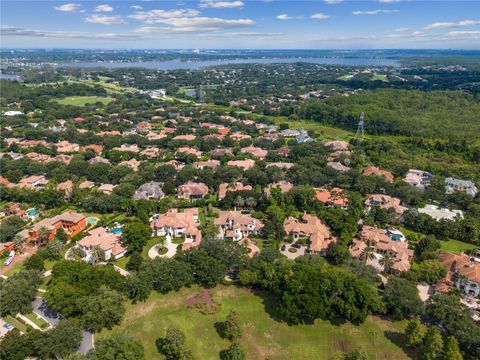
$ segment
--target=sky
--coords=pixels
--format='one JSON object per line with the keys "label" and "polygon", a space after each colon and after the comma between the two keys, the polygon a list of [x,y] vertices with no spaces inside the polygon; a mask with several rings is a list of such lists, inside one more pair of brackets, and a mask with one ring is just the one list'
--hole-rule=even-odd
{"label": "sky", "polygon": [[256,0],[140,1],[107,0],[97,1],[46,1],[2,0],[0,4],[0,47],[5,48],[93,48],[116,49],[413,49],[480,49],[480,0],[459,1],[373,0],[368,1],[344,0],[321,0],[299,1],[275,0]]}

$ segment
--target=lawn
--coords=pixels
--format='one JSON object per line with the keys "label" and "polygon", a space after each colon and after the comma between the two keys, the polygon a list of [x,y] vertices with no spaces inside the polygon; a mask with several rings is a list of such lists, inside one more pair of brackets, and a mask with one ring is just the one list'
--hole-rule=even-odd
{"label": "lawn", "polygon": [[373,81],[378,80],[385,82],[388,82],[387,75],[381,74],[377,74],[373,76],[372,76],[371,80]]}
{"label": "lawn", "polygon": [[115,265],[125,270],[126,270],[126,266],[130,258],[129,256],[125,256],[119,259],[112,263]]}
{"label": "lawn", "polygon": [[57,101],[59,104],[64,105],[85,106],[88,102],[88,104],[94,104],[97,102],[102,102],[103,104],[107,104],[115,99],[107,97],[87,96],[76,96],[74,97],[67,97],[54,100]]}
{"label": "lawn", "polygon": [[26,332],[28,327],[24,324],[15,318],[11,317],[13,316],[7,315],[9,316],[5,316],[4,319],[6,322],[10,324],[16,328],[20,331],[24,333]]}
{"label": "lawn", "polygon": [[157,236],[150,238],[147,243],[144,247],[142,251],[142,256],[144,259],[148,259],[148,252],[150,249],[152,247],[157,244],[161,242],[160,237],[155,237]]}
{"label": "lawn", "polygon": [[440,241],[441,245],[441,250],[444,251],[459,254],[463,251],[478,248],[475,245],[455,240],[451,239],[452,240],[444,241]]}
{"label": "lawn", "polygon": [[203,315],[196,309],[188,309],[185,305],[185,301],[199,292],[201,288],[194,287],[165,295],[153,293],[146,302],[126,305],[127,311],[120,326],[116,326],[113,330],[101,332],[96,339],[107,336],[114,332],[125,332],[144,345],[146,359],[161,358],[155,346],[155,339],[165,336],[166,327],[175,326],[185,332],[187,347],[192,350],[194,357],[198,359],[218,359],[219,352],[228,347],[229,342],[220,338],[215,329],[215,323],[224,321],[229,311],[234,308],[239,314],[243,327],[243,336],[239,342],[245,350],[247,359],[286,359],[290,360],[301,359],[327,359],[339,351],[348,351],[361,347],[372,357],[378,359],[409,359],[407,355],[397,344],[402,342],[405,322],[393,322],[370,316],[364,324],[357,326],[351,324],[335,325],[325,321],[316,321],[314,325],[301,325],[291,326],[273,319],[265,310],[272,308],[271,298],[263,299],[247,290],[233,286],[219,286],[212,290],[213,298],[222,305],[220,312],[214,315]]}
{"label": "lawn", "polygon": [[50,324],[32,312],[31,313],[25,314],[23,315],[26,317],[42,329],[44,329],[48,328],[49,325]]}

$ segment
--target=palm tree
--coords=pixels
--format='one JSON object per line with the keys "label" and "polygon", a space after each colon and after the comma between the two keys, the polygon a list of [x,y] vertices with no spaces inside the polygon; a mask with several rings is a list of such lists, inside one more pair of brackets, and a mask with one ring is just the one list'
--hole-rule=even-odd
{"label": "palm tree", "polygon": [[252,197],[248,197],[245,202],[245,203],[249,208],[253,208],[257,203],[256,199]]}
{"label": "palm tree", "polygon": [[91,260],[93,264],[95,264],[101,261],[103,261],[105,256],[103,251],[100,247],[99,245],[96,245],[91,248]]}
{"label": "palm tree", "polygon": [[243,208],[244,204],[245,206],[245,202],[244,200],[241,196],[237,196],[234,200],[234,205],[238,208]]}
{"label": "palm tree", "polygon": [[394,263],[393,258],[390,254],[389,255],[388,253],[384,255],[382,259],[381,258],[379,262],[382,266],[383,265],[385,272],[389,273],[391,270]]}
{"label": "palm tree", "polygon": [[17,234],[18,235],[15,235],[12,241],[14,245],[16,250],[21,254],[23,253],[23,246],[25,243],[26,239],[22,237]]}
{"label": "palm tree", "polygon": [[49,229],[45,227],[41,227],[38,233],[37,242],[39,245],[43,245],[44,244],[49,240],[51,233]]}
{"label": "palm tree", "polygon": [[367,263],[367,261],[373,259],[374,257],[373,247],[367,246],[368,247],[364,248],[360,256],[361,259],[364,260],[365,263]]}
{"label": "palm tree", "polygon": [[76,246],[72,248],[71,249],[69,252],[69,257],[76,260],[82,260],[86,255],[85,251],[81,248],[77,246]]}

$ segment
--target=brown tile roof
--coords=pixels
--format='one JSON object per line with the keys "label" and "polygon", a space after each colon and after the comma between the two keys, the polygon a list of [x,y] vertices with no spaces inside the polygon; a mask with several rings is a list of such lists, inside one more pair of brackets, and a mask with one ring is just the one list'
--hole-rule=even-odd
{"label": "brown tile roof", "polygon": [[218,199],[221,200],[226,196],[227,192],[245,191],[249,191],[253,190],[252,186],[248,185],[245,185],[239,182],[237,182],[231,186],[231,184],[225,183],[220,184],[219,186]]}
{"label": "brown tile roof", "polygon": [[401,205],[401,200],[397,198],[382,194],[372,194],[365,202],[365,206],[377,206],[383,209],[389,210],[387,209],[393,208],[398,215],[403,214],[408,208]]}
{"label": "brown tile roof", "polygon": [[337,240],[331,236],[329,228],[324,224],[322,222],[318,217],[311,215],[305,213],[301,220],[290,217],[284,221],[284,228],[287,234],[299,234],[310,239],[310,244],[309,249],[314,252],[318,252],[326,250],[330,244]]}
{"label": "brown tile roof", "polygon": [[253,168],[255,165],[255,161],[251,159],[246,159],[244,160],[231,160],[227,162],[227,165],[230,166],[235,166],[245,169],[243,170],[247,170]]}
{"label": "brown tile roof", "polygon": [[286,193],[292,189],[293,188],[293,184],[287,181],[281,181],[273,183],[266,185],[268,186],[264,189],[264,193],[268,196],[270,196],[272,188],[278,188],[282,193]]}
{"label": "brown tile roof", "polygon": [[327,189],[317,189],[316,192],[316,199],[323,203],[338,205],[342,207],[346,207],[348,204],[348,200],[343,193],[343,189],[336,187],[331,190],[331,191]]}
{"label": "brown tile roof", "polygon": [[392,183],[394,178],[392,173],[388,171],[382,170],[379,168],[374,166],[370,166],[370,167],[365,168],[363,172],[363,175],[368,176],[374,175],[375,176],[384,177],[386,181]]}

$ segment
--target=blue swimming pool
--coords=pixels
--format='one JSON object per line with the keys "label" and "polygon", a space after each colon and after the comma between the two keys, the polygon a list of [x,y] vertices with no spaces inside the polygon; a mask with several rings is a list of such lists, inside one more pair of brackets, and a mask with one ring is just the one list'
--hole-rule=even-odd
{"label": "blue swimming pool", "polygon": [[123,230],[121,229],[123,228],[117,227],[114,228],[109,231],[113,234],[118,235],[122,234]]}
{"label": "blue swimming pool", "polygon": [[39,213],[38,212],[35,208],[31,208],[31,209],[26,210],[27,215],[30,216],[35,216]]}
{"label": "blue swimming pool", "polygon": [[86,219],[86,222],[89,224],[93,224],[97,222],[98,220],[98,219],[94,217],[90,217]]}

